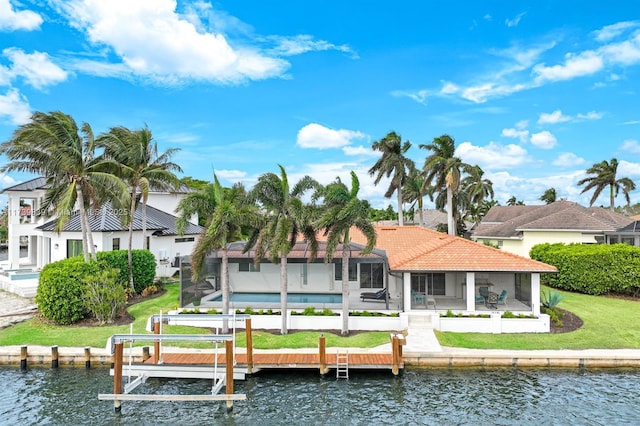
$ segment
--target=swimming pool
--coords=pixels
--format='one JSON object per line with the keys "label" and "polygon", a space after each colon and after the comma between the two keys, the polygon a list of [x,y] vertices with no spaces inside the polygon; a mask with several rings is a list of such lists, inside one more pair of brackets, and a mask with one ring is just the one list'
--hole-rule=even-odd
{"label": "swimming pool", "polygon": [[[336,294],[302,293],[287,293],[287,303],[331,303],[342,304],[342,294]],[[230,293],[230,302],[265,303],[280,303],[280,293]],[[220,295],[215,298],[211,301],[222,301],[222,296]]]}

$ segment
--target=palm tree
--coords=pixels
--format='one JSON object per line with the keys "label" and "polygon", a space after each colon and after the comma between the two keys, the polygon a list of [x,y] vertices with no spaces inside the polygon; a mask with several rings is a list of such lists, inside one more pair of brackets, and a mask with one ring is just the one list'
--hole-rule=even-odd
{"label": "palm tree", "polygon": [[635,184],[629,177],[618,178],[616,177],[618,165],[618,159],[612,158],[609,163],[605,160],[595,164],[586,171],[586,174],[591,176],[578,181],[577,185],[581,186],[586,184],[585,188],[580,193],[584,193],[594,188],[595,190],[590,202],[591,207],[603,190],[609,186],[610,209],[613,211],[615,207],[615,198],[621,189],[629,206],[630,198],[629,193],[637,188]]}
{"label": "palm tree", "polygon": [[[255,204],[251,202],[243,185],[239,183],[230,188],[223,188],[215,174],[214,173],[213,192],[215,208],[208,222],[208,226],[204,229],[191,254],[192,280],[195,282],[199,280],[205,258],[212,250],[219,250],[221,255],[221,276],[222,306],[223,314],[229,314],[229,297],[230,289],[229,285],[228,252],[227,245],[242,238],[242,227],[247,226],[254,227],[258,225],[258,213]],[[228,333],[228,323],[223,321],[223,333]]]}
{"label": "palm tree", "polygon": [[118,173],[129,185],[131,199],[128,217],[129,229],[128,261],[130,288],[135,291],[133,280],[132,260],[133,240],[133,218],[139,202],[142,201],[142,234],[143,248],[147,248],[146,225],[147,227],[146,208],[150,189],[152,188],[163,191],[171,190],[177,188],[179,181],[173,171],[182,172],[180,166],[170,161],[171,156],[180,149],[174,148],[169,149],[162,154],[158,154],[157,144],[153,142],[151,131],[146,127],[142,129],[133,131],[122,126],[114,127],[98,138],[97,143],[104,148],[104,156],[115,161],[119,164]]}
{"label": "palm tree", "polygon": [[421,227],[424,223],[423,213],[424,199],[426,195],[433,202],[434,187],[425,185],[424,173],[416,168],[415,164],[410,170],[405,183],[402,189],[403,202],[411,203],[410,210],[414,208],[417,204],[419,219],[419,224]]}
{"label": "palm tree", "polygon": [[506,202],[507,206],[525,205],[523,200],[517,200],[516,196],[512,195]]}
{"label": "palm tree", "polygon": [[19,127],[10,139],[0,145],[0,154],[6,155],[10,162],[2,167],[0,171],[24,171],[42,175],[46,179],[47,185],[43,204],[39,210],[46,216],[56,215],[56,231],[60,232],[77,208],[80,219],[84,260],[88,261],[95,256],[95,249],[88,218],[88,209],[98,209],[106,199],[119,206],[127,202],[128,195],[125,184],[116,176],[106,171],[105,161],[95,156],[95,142],[92,128],[85,122],[79,130],[74,118],[57,110],[50,113],[35,112],[32,116],[30,122]]}
{"label": "palm tree", "polygon": [[260,176],[252,191],[252,195],[260,204],[264,210],[265,218],[265,226],[257,230],[249,241],[248,245],[256,245],[255,260],[258,264],[267,252],[272,263],[280,263],[280,286],[282,319],[281,334],[287,334],[286,316],[287,308],[288,286],[287,257],[300,234],[311,243],[311,259],[315,258],[317,251],[317,245],[315,235],[315,230],[312,226],[308,210],[301,198],[307,191],[319,188],[319,184],[309,176],[304,176],[291,189],[284,166],[278,165],[280,169],[280,175],[273,173],[266,173]]}
{"label": "palm tree", "polygon": [[208,183],[198,190],[187,194],[179,202],[176,208],[176,212],[178,215],[176,222],[176,227],[179,234],[182,235],[191,217],[197,215],[200,224],[206,227],[214,212],[216,207],[216,188],[215,183]]}
{"label": "palm tree", "polygon": [[384,195],[386,198],[390,198],[395,191],[397,195],[398,211],[398,219],[400,227],[404,224],[402,207],[403,203],[402,190],[410,170],[414,166],[414,162],[405,156],[412,144],[408,141],[402,142],[400,135],[394,132],[390,132],[383,138],[377,141],[372,144],[372,150],[381,152],[382,154],[378,160],[369,170],[370,176],[377,175],[373,183],[377,186],[383,176],[389,177],[393,175],[388,188]]}
{"label": "palm tree", "polygon": [[454,215],[455,206],[454,201],[454,196],[458,192],[460,184],[462,171],[467,172],[471,167],[459,158],[455,156],[455,140],[450,136],[446,134],[434,138],[432,144],[420,144],[419,147],[432,152],[426,159],[424,164],[423,171],[425,174],[425,184],[434,186],[438,192],[446,191],[447,206],[448,232],[451,235],[456,235],[456,229]]}
{"label": "palm tree", "polygon": [[351,186],[350,190],[339,178],[322,190],[321,194],[324,198],[323,211],[316,224],[316,228],[324,230],[324,234],[327,238],[326,247],[326,261],[331,262],[333,255],[339,244],[342,244],[342,334],[348,334],[349,302],[349,290],[348,271],[350,252],[350,231],[352,227],[359,229],[368,240],[362,254],[370,253],[375,246],[376,238],[376,232],[369,218],[370,205],[368,201],[358,199],[358,193],[360,185],[355,172],[351,171]]}
{"label": "palm tree", "polygon": [[557,200],[557,193],[555,188],[548,188],[539,199],[547,204],[551,204]]}

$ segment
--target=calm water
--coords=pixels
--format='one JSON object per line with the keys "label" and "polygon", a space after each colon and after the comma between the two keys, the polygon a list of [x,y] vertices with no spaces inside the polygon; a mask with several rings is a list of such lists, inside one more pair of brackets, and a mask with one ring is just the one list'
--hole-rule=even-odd
{"label": "calm water", "polygon": [[[326,294],[304,293],[289,293],[287,296],[288,303],[333,303],[342,304],[342,294]],[[280,293],[230,293],[230,302],[255,302],[276,303],[280,303]],[[221,301],[223,296],[218,296],[218,297],[211,300],[215,301]]]}
{"label": "calm water", "polygon": [[[124,401],[121,415],[114,414],[112,401],[97,401],[97,393],[112,393],[112,380],[106,369],[87,370],[74,368],[49,369],[35,368],[23,373],[16,368],[0,367],[0,423],[18,425],[81,425],[213,424],[228,425],[373,425],[382,424],[433,425],[605,425],[636,424],[640,423],[640,371],[518,370],[408,370],[396,379],[388,372],[351,372],[351,379],[337,381],[332,375],[321,379],[316,372],[290,374],[260,374],[236,384],[236,392],[247,394],[247,401],[235,401],[233,412],[227,413],[223,402],[146,402]],[[149,379],[137,392],[142,393],[208,393],[212,383],[202,380],[171,380]]]}

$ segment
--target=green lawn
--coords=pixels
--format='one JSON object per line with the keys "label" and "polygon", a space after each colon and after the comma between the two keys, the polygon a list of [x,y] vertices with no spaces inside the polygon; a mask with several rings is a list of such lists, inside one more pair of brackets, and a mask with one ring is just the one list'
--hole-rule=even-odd
{"label": "green lawn", "polygon": [[[130,332],[130,325],[118,326],[85,327],[73,326],[56,326],[35,318],[0,330],[0,346],[19,345],[33,345],[69,347],[105,347],[108,338],[114,334],[125,334]],[[128,311],[135,319],[133,326],[133,333],[145,333],[146,322],[150,315],[171,310],[177,308],[179,297],[179,284],[171,284],[165,286],[167,291],[159,297],[145,301],[130,307]],[[256,329],[253,334],[253,347],[259,349],[317,347],[320,332],[298,332],[283,336],[270,334]],[[349,337],[343,337],[325,333],[327,346],[354,347],[372,347],[389,342],[389,332],[375,332],[373,333],[363,333]],[[183,326],[163,326],[163,332],[176,334],[199,333],[210,333],[207,329]],[[237,346],[245,347],[245,332],[237,333]],[[213,347],[210,343],[180,344],[180,346],[195,347]]]}
{"label": "green lawn", "polygon": [[640,302],[599,296],[592,296],[574,293],[561,292],[565,297],[558,307],[572,312],[580,317],[584,322],[583,327],[573,332],[554,334],[498,334],[435,332],[442,345],[447,346],[484,349],[603,349],[640,348]]}

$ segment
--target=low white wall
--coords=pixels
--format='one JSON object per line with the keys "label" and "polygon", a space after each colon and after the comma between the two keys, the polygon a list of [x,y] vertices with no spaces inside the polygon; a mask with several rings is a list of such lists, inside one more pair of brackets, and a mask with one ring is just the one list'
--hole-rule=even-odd
{"label": "low white wall", "polygon": [[537,318],[501,318],[501,314],[492,314],[489,318],[450,317],[433,317],[434,329],[447,332],[465,332],[488,333],[498,334],[503,333],[548,333],[550,330],[550,320],[548,315],[542,314]]}

